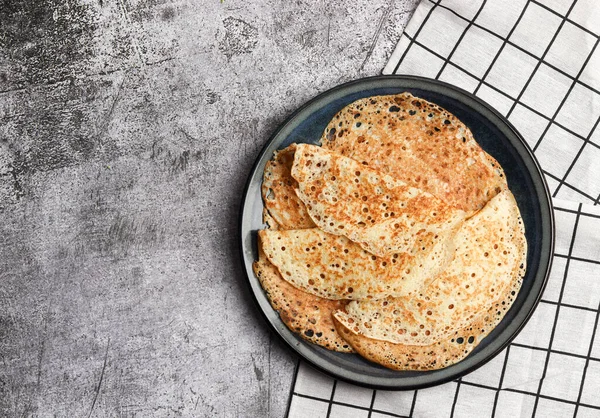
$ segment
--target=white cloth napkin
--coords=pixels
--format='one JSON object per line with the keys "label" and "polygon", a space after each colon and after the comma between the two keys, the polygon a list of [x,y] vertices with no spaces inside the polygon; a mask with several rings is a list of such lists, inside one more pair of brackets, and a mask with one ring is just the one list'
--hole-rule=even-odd
{"label": "white cloth napkin", "polygon": [[316,371],[302,361],[298,365],[288,411],[288,417],[573,417],[600,417],[600,225],[600,190],[600,14],[600,1],[590,0],[422,0],[405,30],[383,73],[420,75],[448,82],[475,94],[503,113],[520,132],[533,150],[543,169],[552,195],[556,222],[556,245],[551,275],[541,301],[526,327],[509,347],[483,367],[454,382],[432,388],[405,392],[370,390],[335,380]]}

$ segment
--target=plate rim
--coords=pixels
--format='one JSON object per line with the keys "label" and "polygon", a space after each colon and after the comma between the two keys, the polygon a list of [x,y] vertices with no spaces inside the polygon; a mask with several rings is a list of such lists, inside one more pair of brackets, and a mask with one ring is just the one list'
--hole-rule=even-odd
{"label": "plate rim", "polygon": [[[283,342],[285,347],[314,368],[334,378],[360,386],[372,389],[393,390],[413,390],[436,386],[461,378],[486,364],[494,358],[514,340],[530,320],[540,301],[549,279],[555,246],[555,221],[551,194],[541,167],[531,148],[511,122],[492,106],[477,96],[457,86],[438,80],[425,77],[409,75],[379,75],[351,80],[335,86],[313,96],[295,109],[276,128],[262,147],[248,173],[242,195],[238,218],[238,233],[239,253],[246,284],[258,311],[271,330]],[[305,355],[293,344],[282,335],[263,310],[251,282],[254,273],[246,267],[244,236],[244,222],[249,190],[253,184],[252,180],[270,146],[283,130],[287,127],[308,107],[332,94],[362,84],[369,84],[384,80],[418,84],[418,86],[409,87],[397,86],[401,88],[433,91],[429,87],[434,86],[451,91],[472,101],[494,115],[520,142],[527,154],[542,187],[539,197],[545,200],[540,202],[540,212],[547,212],[548,236],[549,246],[546,253],[541,253],[536,280],[542,269],[542,282],[538,292],[533,300],[526,299],[523,304],[529,306],[517,326],[512,328],[509,337],[480,361],[459,371],[451,372],[446,368],[424,373],[438,373],[442,375],[434,381],[416,382],[408,384],[391,384],[363,382],[325,368]],[[415,376],[403,378],[399,375],[398,380],[407,379],[414,380]],[[541,262],[543,258],[547,258],[543,266]],[[489,120],[476,109],[475,110],[482,116]],[[542,228],[545,221],[542,216]],[[312,344],[303,340],[303,344]],[[495,127],[499,126],[490,121]],[[461,100],[453,98],[463,104]]]}

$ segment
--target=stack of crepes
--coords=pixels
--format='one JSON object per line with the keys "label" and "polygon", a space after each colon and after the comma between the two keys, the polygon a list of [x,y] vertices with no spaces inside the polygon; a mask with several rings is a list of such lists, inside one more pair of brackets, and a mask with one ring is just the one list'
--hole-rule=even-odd
{"label": "stack of crepes", "polygon": [[346,106],[331,121],[323,133],[321,145],[295,144],[277,152],[266,165],[263,182],[264,221],[270,228],[259,231],[259,259],[254,264],[254,270],[273,307],[287,326],[306,340],[332,350],[357,353],[386,367],[401,370],[427,370],[443,368],[462,360],[500,321],[515,299],[524,277],[527,246],[519,210],[499,164],[478,145],[469,129],[455,117],[436,105],[403,92],[399,95],[368,97]]}

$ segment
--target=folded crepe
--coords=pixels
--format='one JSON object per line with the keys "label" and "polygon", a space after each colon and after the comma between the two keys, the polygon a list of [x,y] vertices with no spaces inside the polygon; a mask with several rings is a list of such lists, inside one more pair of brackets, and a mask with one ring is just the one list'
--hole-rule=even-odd
{"label": "folded crepe", "polygon": [[[422,251],[427,252],[439,242],[449,239],[466,215],[463,211],[451,208],[442,201],[429,193],[408,185],[404,182],[365,166],[352,159],[314,145],[297,144],[291,174],[298,184],[296,192],[301,201],[305,204],[309,215],[320,229],[331,234],[345,236],[369,252],[377,256],[383,256],[393,253],[406,254],[414,254]],[[425,241],[429,245],[423,245],[418,241]]]}
{"label": "folded crepe", "polygon": [[332,350],[357,353],[386,367],[401,370],[428,370],[446,367],[465,358],[502,319],[519,292],[525,268],[526,246],[522,221],[499,164],[476,143],[467,126],[439,106],[405,93],[396,95],[365,98],[348,105],[333,118],[323,133],[322,148],[301,144],[277,151],[265,168],[262,191],[264,204],[263,219],[270,229],[259,231],[259,259],[252,266],[271,304],[286,325],[304,339]]}
{"label": "folded crepe", "polygon": [[342,324],[334,317],[336,329],[343,339],[349,343],[354,350],[364,358],[379,364],[385,367],[397,370],[418,370],[423,371],[441,369],[457,363],[467,357],[484,338],[498,325],[513,302],[520,288],[522,282],[520,279],[512,282],[512,289],[509,293],[510,297],[502,302],[496,302],[486,311],[463,328],[455,331],[450,335],[430,345],[425,346],[419,345],[398,344],[388,341],[373,339],[357,333]]}
{"label": "folded crepe", "polygon": [[[271,305],[279,314],[282,321],[289,329],[308,341],[334,351],[350,353],[354,351],[346,341],[341,338],[334,327],[332,313],[346,306],[346,300],[328,300],[302,291],[283,279],[276,267],[269,262],[262,249],[262,242],[259,240],[259,258],[253,264],[253,269]],[[263,214],[263,222],[272,230],[314,228],[314,224],[308,214],[304,205],[296,195],[295,190],[297,183],[291,176],[291,169],[296,145],[292,144],[287,148],[276,152],[273,159],[266,164],[263,177],[262,192],[264,205]]]}
{"label": "folded crepe", "polygon": [[358,100],[346,106],[335,115],[326,128],[321,139],[323,148],[339,153],[430,193],[436,196],[451,206],[471,214],[482,208],[491,198],[507,187],[503,171],[497,161],[484,151],[476,141],[468,127],[454,116],[440,107],[423,99],[417,98],[408,93],[394,95],[369,97]]}
{"label": "folded crepe", "polygon": [[293,144],[282,150],[275,152],[273,159],[269,160],[265,166],[261,191],[264,205],[263,217],[263,221],[272,227],[277,226],[282,229],[299,229],[316,227],[306,210],[305,206],[296,194],[297,182],[291,175],[291,169],[297,144]]}
{"label": "folded crepe", "polygon": [[253,270],[260,282],[272,306],[279,314],[281,319],[288,328],[306,340],[332,350],[342,352],[354,352],[348,343],[340,337],[335,328],[332,315],[336,311],[343,308],[348,301],[328,300],[314,296],[296,288],[281,278],[279,271],[266,259],[263,251],[259,248],[259,260],[253,263]]}
{"label": "folded crepe", "polygon": [[422,245],[428,250],[409,254],[394,253],[384,257],[378,257],[366,251],[362,247],[343,236],[329,234],[317,228],[298,230],[262,230],[258,232],[262,247],[268,259],[279,271],[282,277],[295,287],[319,297],[337,300],[383,299],[389,296],[397,297],[402,296],[415,295],[435,278],[437,272],[442,271],[453,254],[451,239],[437,242],[430,247],[428,243],[417,240],[417,245]]}
{"label": "folded crepe", "polygon": [[[456,343],[458,338],[467,342],[461,347],[470,351],[502,318],[512,303],[520,287],[525,270],[527,248],[522,221],[515,201],[510,191],[505,190],[494,198],[479,212],[464,223],[454,238],[455,251],[454,258],[445,271],[438,276],[433,283],[413,297],[370,301],[351,302],[343,309],[334,314],[337,328],[354,349],[369,359],[396,368],[425,368],[435,365],[447,365],[464,358]],[[422,360],[407,361],[411,356]]]}

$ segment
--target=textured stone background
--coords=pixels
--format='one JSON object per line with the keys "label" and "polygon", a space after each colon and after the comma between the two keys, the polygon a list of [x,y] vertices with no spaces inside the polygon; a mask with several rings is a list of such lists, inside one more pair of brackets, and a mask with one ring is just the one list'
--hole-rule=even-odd
{"label": "textured stone background", "polygon": [[296,358],[267,329],[248,295],[237,252],[237,217],[241,192],[252,163],[272,131],[294,109],[314,95],[342,82],[380,72],[418,0],[301,1],[271,0],[211,0],[189,1],[143,0],[0,0],[0,416],[158,416],[281,417],[285,412]]}

